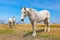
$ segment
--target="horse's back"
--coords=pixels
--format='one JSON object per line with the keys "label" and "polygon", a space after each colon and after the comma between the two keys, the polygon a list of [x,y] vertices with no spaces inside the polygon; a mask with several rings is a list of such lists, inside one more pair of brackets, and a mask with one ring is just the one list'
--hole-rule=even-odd
{"label": "horse's back", "polygon": [[8,21],[11,22],[12,20],[12,18],[9,18]]}
{"label": "horse's back", "polygon": [[46,14],[46,13],[50,14],[48,10],[43,10],[38,12],[39,13]]}
{"label": "horse's back", "polygon": [[50,18],[50,14],[49,11],[45,10],[41,10],[43,11],[39,11],[36,15],[37,20],[43,21],[44,20],[47,18]]}
{"label": "horse's back", "polygon": [[11,18],[9,18],[8,22],[12,22],[15,21]]}
{"label": "horse's back", "polygon": [[40,15],[41,16],[51,17],[50,16],[50,12],[47,10],[43,10],[38,12]]}

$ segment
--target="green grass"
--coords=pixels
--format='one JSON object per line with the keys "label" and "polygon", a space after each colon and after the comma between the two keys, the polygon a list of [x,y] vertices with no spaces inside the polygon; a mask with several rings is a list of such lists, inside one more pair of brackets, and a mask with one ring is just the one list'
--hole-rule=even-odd
{"label": "green grass", "polygon": [[10,29],[1,29],[0,32],[0,34],[12,34],[14,31]]}
{"label": "green grass", "polygon": [[54,35],[44,34],[40,35],[42,34],[36,36],[39,37],[40,39],[40,37],[44,38],[48,38],[52,40],[60,40],[60,36],[58,35]]}
{"label": "green grass", "polygon": [[41,33],[37,33],[37,37],[41,37],[50,38],[60,38],[60,35],[56,34],[52,34],[54,35],[47,33],[48,34]]}

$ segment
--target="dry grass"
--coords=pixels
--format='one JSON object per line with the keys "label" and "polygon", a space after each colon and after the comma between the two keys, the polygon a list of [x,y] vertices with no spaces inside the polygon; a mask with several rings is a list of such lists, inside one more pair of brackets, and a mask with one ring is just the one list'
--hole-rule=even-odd
{"label": "dry grass", "polygon": [[[22,36],[31,36],[32,32],[32,28],[31,24],[16,24],[16,28],[12,27],[14,28],[8,28],[10,27],[6,24],[2,24],[4,25],[0,25],[0,34],[16,34]],[[51,26],[51,29],[49,33],[45,33],[41,30],[43,30],[45,25],[41,24],[37,24],[37,28],[36,26],[37,30],[36,28],[37,32],[37,37],[51,37],[56,38],[60,38],[60,24],[53,24],[49,25]]]}

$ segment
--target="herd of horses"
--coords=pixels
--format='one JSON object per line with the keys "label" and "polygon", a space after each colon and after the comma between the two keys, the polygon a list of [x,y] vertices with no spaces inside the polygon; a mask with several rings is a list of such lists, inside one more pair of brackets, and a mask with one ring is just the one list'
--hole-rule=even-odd
{"label": "herd of horses", "polygon": [[[29,19],[32,25],[33,32],[32,35],[33,36],[35,37],[36,35],[36,23],[39,22],[44,22],[45,26],[45,28],[44,32],[49,32],[50,30],[50,12],[47,10],[38,11],[35,9],[31,8],[27,8],[23,7],[21,10],[21,22],[23,22],[25,17],[28,16]],[[9,18],[8,23],[9,21],[9,27],[10,25],[10,28],[12,23],[15,27],[15,17],[11,17],[13,18]]]}

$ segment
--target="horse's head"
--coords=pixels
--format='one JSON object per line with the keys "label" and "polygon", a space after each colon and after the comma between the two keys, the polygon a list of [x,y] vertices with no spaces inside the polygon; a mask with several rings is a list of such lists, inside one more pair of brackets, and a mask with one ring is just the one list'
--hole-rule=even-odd
{"label": "horse's head", "polygon": [[32,9],[31,8],[27,8],[23,7],[21,10],[21,21],[24,21],[24,18],[29,15],[30,15],[29,12],[30,14]]}
{"label": "horse's head", "polygon": [[21,21],[24,21],[24,19],[27,15],[27,11],[25,7],[21,9]]}

